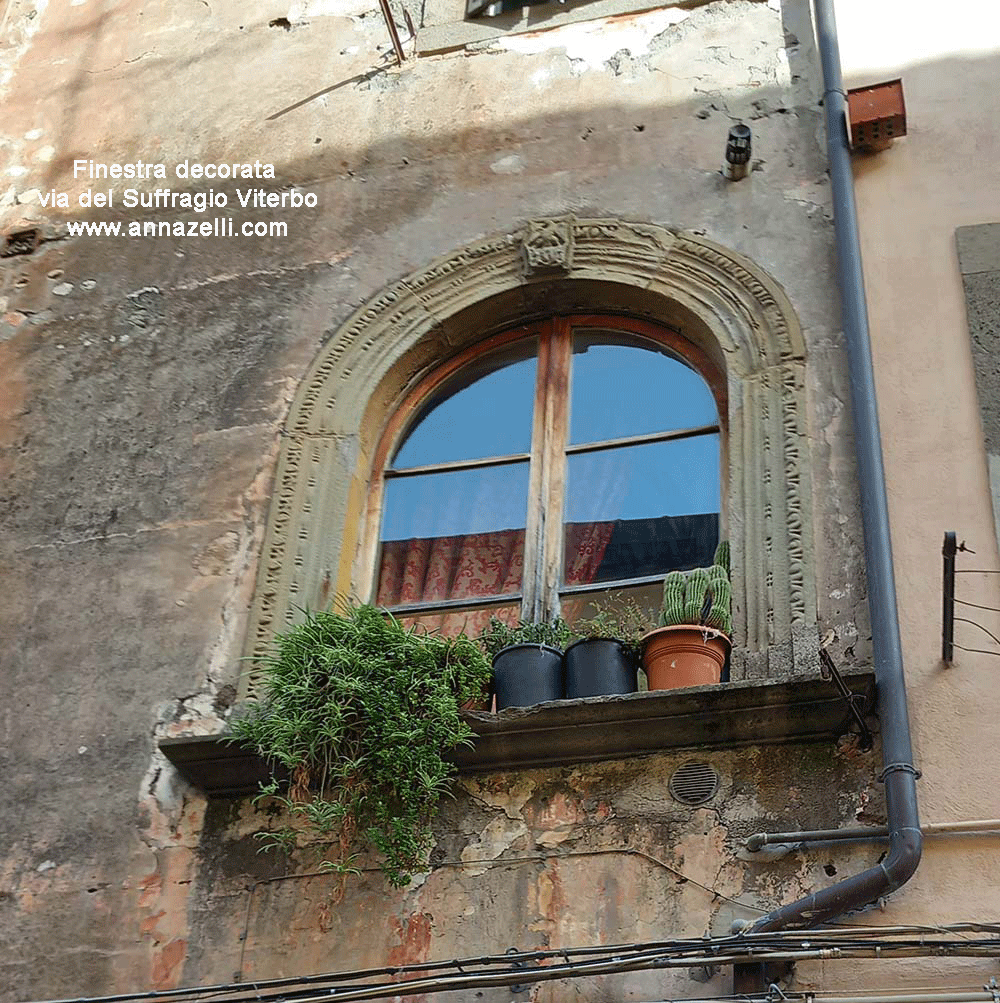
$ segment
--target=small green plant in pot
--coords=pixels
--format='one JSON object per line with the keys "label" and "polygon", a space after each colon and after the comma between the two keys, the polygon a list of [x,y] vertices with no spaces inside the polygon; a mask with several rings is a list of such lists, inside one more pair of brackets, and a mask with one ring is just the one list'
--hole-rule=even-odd
{"label": "small green plant in pot", "polygon": [[665,578],[659,627],[644,638],[643,663],[652,690],[718,683],[728,655],[732,630],[731,608],[732,592],[729,571],[729,541],[722,541],[716,552],[714,564],[709,567],[669,573]]}
{"label": "small green plant in pot", "polygon": [[350,871],[355,847],[375,850],[381,857],[380,867],[393,887],[405,887],[414,871],[423,870],[432,840],[430,826],[443,796],[448,795],[454,768],[443,756],[449,750],[470,742],[472,731],[459,714],[460,705],[486,691],[491,668],[478,645],[467,637],[446,638],[402,626],[393,616],[365,604],[342,612],[307,613],[305,621],[276,636],[274,652],[263,661],[262,699],[233,725],[233,738],[253,747],[270,763],[283,767],[292,777],[286,792],[274,781],[262,790],[262,797],[275,798],[286,814],[283,827],[258,834],[266,845],[295,850],[302,836],[320,851],[325,869]]}
{"label": "small green plant in pot", "polygon": [[491,617],[489,624],[479,639],[487,655],[492,659],[497,709],[530,705],[564,698],[563,650],[572,639],[572,632],[563,619],[539,623],[521,620],[513,626],[497,617]]}
{"label": "small green plant in pot", "polygon": [[650,626],[648,613],[632,599],[615,592],[589,602],[595,611],[592,616],[574,620],[572,630],[578,639],[567,648],[564,656],[567,698],[623,694],[635,692],[638,687],[638,669],[641,639]]}

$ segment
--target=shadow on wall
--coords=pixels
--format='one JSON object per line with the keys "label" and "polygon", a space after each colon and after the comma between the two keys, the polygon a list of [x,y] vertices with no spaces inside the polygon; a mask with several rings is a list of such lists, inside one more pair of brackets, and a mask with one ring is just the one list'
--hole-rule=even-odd
{"label": "shadow on wall", "polygon": [[[400,275],[487,232],[511,230],[524,218],[570,211],[648,219],[697,230],[752,256],[780,280],[810,293],[794,297],[814,314],[805,323],[835,333],[822,137],[808,24],[799,27],[802,3],[783,4],[793,89],[762,86],[737,97],[689,88],[684,97],[631,105],[616,93],[628,79],[660,83],[665,74],[637,67],[607,79],[614,99],[547,114],[518,114],[502,125],[435,129],[432,67],[467,65],[465,56],[362,77],[349,87],[377,87],[371,105],[384,117],[428,123],[358,149],[326,139],[278,165],[275,187],[298,183],[321,196],[317,211],[287,216],[290,234],[282,238],[130,241],[50,235],[34,254],[0,261],[7,314],[17,321],[0,341],[0,441],[0,519],[5,527],[5,594],[0,601],[3,671],[18,691],[18,712],[5,719],[6,748],[25,750],[7,772],[10,896],[0,903],[10,916],[8,990],[14,999],[137,987],[163,923],[191,915],[208,928],[215,908],[231,923],[246,890],[247,871],[206,891],[205,879],[169,863],[199,847],[198,804],[175,792],[181,820],[158,837],[137,813],[137,790],[151,801],[156,778],[143,786],[153,747],[152,725],[200,694],[212,670],[230,680],[242,640],[238,627],[273,479],[273,448],[291,392],[323,341],[365,298]],[[113,160],[117,153],[75,148],[83,119],[98,114],[91,78],[118,73],[109,0],[78,7],[81,66],[67,86],[56,86],[37,64],[4,113],[13,121],[48,105],[61,108],[57,155],[39,175],[55,186],[76,157]],[[857,165],[863,176],[919,142],[962,161],[996,140],[972,129],[952,151],[925,126],[928,108],[943,112],[969,97],[961,87],[1000,78],[1000,56],[905,67],[911,134],[892,150]],[[141,114],[143,96],[170,83],[225,86],[230,48],[202,34],[186,65],[140,59],[115,81],[124,115]],[[259,120],[282,113],[249,156],[277,149],[291,135],[321,136],[347,105],[325,105],[305,86],[263,110]],[[718,175],[726,133],[734,115],[751,120],[761,169],[735,187]],[[240,211],[232,185],[219,185],[235,219],[281,220],[281,210]],[[233,137],[208,137],[202,160],[228,159]],[[136,212],[91,210],[78,219],[132,221]],[[488,935],[501,910],[485,901],[475,908]],[[48,965],[53,944],[67,945],[74,961]],[[557,905],[576,877],[559,889],[534,882]],[[648,831],[665,844],[671,826],[654,818]],[[267,47],[274,52],[297,33],[275,32]],[[484,56],[512,69],[529,57]],[[349,85],[331,79],[326,95],[345,96]],[[154,211],[156,219],[189,219],[190,213]],[[163,160],[152,137],[142,159]],[[651,931],[668,927],[666,915],[648,917]],[[813,262],[822,278],[813,286],[803,262]],[[187,87],[183,101],[197,106],[200,91]],[[567,70],[566,91],[586,85]],[[202,866],[221,866],[205,845]],[[197,120],[181,116],[178,131]]]}

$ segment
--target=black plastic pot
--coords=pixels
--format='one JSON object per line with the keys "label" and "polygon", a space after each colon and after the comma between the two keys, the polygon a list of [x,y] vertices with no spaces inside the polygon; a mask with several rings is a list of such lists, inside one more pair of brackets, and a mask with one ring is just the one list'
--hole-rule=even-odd
{"label": "black plastic pot", "polygon": [[503,649],[493,658],[494,682],[498,711],[508,707],[528,706],[543,702],[562,699],[564,694],[563,652],[549,646],[536,644],[516,644]]}
{"label": "black plastic pot", "polygon": [[585,638],[567,647],[564,658],[565,663],[566,697],[572,698],[631,693],[637,690],[637,663],[621,640],[604,638]]}

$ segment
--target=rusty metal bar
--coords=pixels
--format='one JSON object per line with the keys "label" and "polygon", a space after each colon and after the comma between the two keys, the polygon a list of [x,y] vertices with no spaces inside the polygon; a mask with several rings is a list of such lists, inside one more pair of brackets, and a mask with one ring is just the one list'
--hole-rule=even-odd
{"label": "rusty metal bar", "polygon": [[955,585],[955,558],[957,550],[956,532],[945,532],[942,550],[943,560],[943,576],[942,589],[943,603],[942,626],[942,660],[947,666],[952,663],[954,656]]}
{"label": "rusty metal bar", "polygon": [[855,701],[859,694],[853,693],[847,685],[826,649],[821,647],[819,652],[823,667],[821,673],[823,677],[832,680],[847,705],[850,714],[859,730],[862,743],[861,747],[864,752],[871,749],[874,743],[873,736],[863,716],[857,707]]}
{"label": "rusty metal bar", "polygon": [[464,597],[453,599],[428,600],[406,604],[386,605],[379,607],[396,616],[409,615],[432,612],[467,609],[470,613],[478,610],[479,608],[510,603],[520,603],[522,598],[521,593],[514,593],[491,596]]}
{"label": "rusty metal bar", "polygon": [[453,461],[446,461],[405,468],[390,468],[386,470],[384,475],[386,479],[393,479],[437,473],[443,473],[515,464],[530,461],[531,453],[521,453],[492,457]]}
{"label": "rusty metal bar", "polygon": [[405,59],[405,57],[389,4],[388,0],[379,0],[380,7],[390,36],[397,60],[399,66]]}

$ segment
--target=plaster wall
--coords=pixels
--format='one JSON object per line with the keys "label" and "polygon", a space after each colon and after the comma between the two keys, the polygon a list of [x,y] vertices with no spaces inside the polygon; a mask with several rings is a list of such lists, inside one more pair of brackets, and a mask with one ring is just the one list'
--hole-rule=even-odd
{"label": "plaster wall", "polygon": [[[990,816],[997,814],[997,717],[996,656],[958,651],[951,669],[940,663],[941,544],[944,531],[953,529],[974,553],[959,553],[958,568],[999,568],[987,470],[955,236],[957,227],[997,221],[1000,215],[991,163],[1000,152],[993,95],[1000,64],[1000,16],[974,2],[958,2],[945,17],[898,19],[893,11],[847,0],[837,0],[844,70],[848,87],[902,76],[907,107],[908,135],[883,153],[855,157],[854,164],[889,498],[905,661],[923,817],[929,821]],[[928,840],[920,869],[890,912],[922,923],[933,915],[938,922],[991,914],[995,885],[982,877],[996,874],[996,839]],[[1000,607],[1000,576],[960,573],[955,593],[961,598],[987,607]],[[997,650],[989,636],[970,624],[957,623],[955,641],[966,647]],[[997,614],[965,606],[956,612],[997,633]]]}
{"label": "plaster wall", "polygon": [[[944,531],[954,530],[974,553],[959,553],[957,567],[968,569],[1000,568],[955,232],[958,227],[1000,220],[992,162],[1000,152],[996,123],[995,81],[1000,70],[1000,20],[996,11],[970,1],[950,6],[947,16],[899,17],[898,10],[847,0],[836,3],[845,82],[849,88],[902,76],[909,133],[882,153],[854,155],[854,169],[888,491],[900,617],[916,763],[923,775],[918,785],[922,818],[930,822],[997,816],[997,656],[958,650],[951,668],[941,662],[941,547]],[[994,915],[999,839],[989,835],[927,839],[919,871],[886,907],[883,922],[953,922]],[[900,965],[858,967],[858,985],[954,984],[979,976],[980,967],[917,962]],[[956,596],[981,606],[1000,607],[1000,575],[958,574]],[[999,650],[987,634],[969,623],[956,623],[955,643],[972,649]],[[959,604],[955,613],[999,634],[997,613]],[[829,966],[799,969],[803,983],[830,977]]]}
{"label": "plaster wall", "polygon": [[[421,958],[511,946],[705,931],[732,918],[725,910],[775,905],[878,857],[872,846],[766,864],[738,859],[738,838],[760,828],[827,826],[882,818],[873,755],[825,746],[712,754],[724,784],[710,810],[679,809],[664,792],[678,756],[470,780],[438,824],[438,869],[411,891],[393,898],[367,874],[337,897],[321,879],[262,880],[310,869],[306,855],[288,865],[257,856],[248,834],[262,819],[248,804],[209,803],[176,776],[155,749],[159,736],[220,730],[233,703],[283,422],[300,380],[322,345],[355,309],[392,281],[459,247],[542,216],[620,217],[698,233],[753,260],[782,286],[800,319],[807,348],[808,421],[814,464],[816,582],[820,627],[835,631],[834,656],[844,667],[868,662],[862,559],[811,27],[806,4],[723,0],[563,27],[392,65],[382,19],[362,1],[243,4],[226,0],[151,5],[135,0],[11,0],[0,28],[2,232],[37,226],[43,241],[33,254],[0,259],[0,505],[5,589],[0,600],[3,795],[0,918],[7,950],[0,961],[5,999],[74,996]],[[78,209],[74,160],[274,164],[275,187],[316,193],[315,211],[240,211],[232,184],[204,185],[228,192],[234,220],[286,220],[286,238],[122,239],[70,237],[67,221],[174,217],[172,213]],[[735,186],[718,175],[727,127],[741,118],[754,127],[755,171]],[[928,674],[921,703],[979,717],[978,690]],[[970,740],[954,733],[927,775],[942,807],[974,808],[974,786],[946,800],[946,776]],[[583,998],[652,998],[665,987],[640,979],[630,984],[575,984]],[[923,911],[964,863],[948,856],[912,899]],[[499,855],[545,855],[571,848],[566,860],[492,863]],[[48,191],[66,192],[75,208],[59,213],[40,204]],[[661,861],[604,854],[627,845]],[[677,995],[700,995],[703,986],[677,981]],[[919,582],[923,549],[903,579]],[[921,714],[922,753],[935,743]]]}

